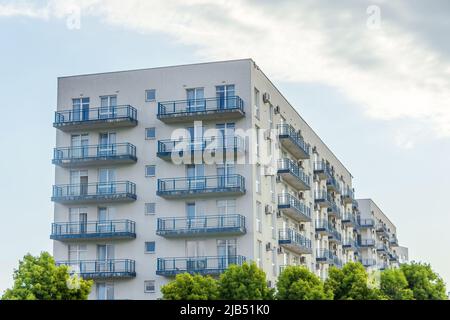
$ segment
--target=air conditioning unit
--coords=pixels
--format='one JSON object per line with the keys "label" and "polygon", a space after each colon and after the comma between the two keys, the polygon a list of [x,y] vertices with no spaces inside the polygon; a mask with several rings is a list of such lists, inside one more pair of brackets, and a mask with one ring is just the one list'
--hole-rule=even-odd
{"label": "air conditioning unit", "polygon": [[278,106],[277,105],[274,109],[274,114],[279,114],[280,112],[280,107]]}
{"label": "air conditioning unit", "polygon": [[269,204],[265,205],[265,214],[272,214],[274,213],[274,209],[272,205],[267,205]]}
{"label": "air conditioning unit", "polygon": [[283,248],[282,247],[278,247],[277,252],[279,254],[283,254],[284,252]]}
{"label": "air conditioning unit", "polygon": [[300,257],[300,262],[301,264],[305,264],[306,262],[306,257],[302,257],[304,256]]}
{"label": "air conditioning unit", "polygon": [[264,139],[267,140],[271,140],[271,130],[265,130],[264,133]]}
{"label": "air conditioning unit", "polygon": [[297,195],[298,199],[300,200],[304,200],[304,193],[302,192],[298,192]]}
{"label": "air conditioning unit", "polygon": [[270,288],[272,288],[272,281],[268,280],[267,282],[267,286]]}
{"label": "air conditioning unit", "polygon": [[279,183],[281,182],[281,178],[278,174],[276,177],[276,182]]}
{"label": "air conditioning unit", "polygon": [[272,246],[271,242],[268,242],[266,245],[266,251],[271,251],[272,250]]}
{"label": "air conditioning unit", "polygon": [[305,223],[304,225],[303,223],[299,225],[299,230],[301,231],[305,231]]}
{"label": "air conditioning unit", "polygon": [[319,234],[315,233],[315,240],[319,240]]}
{"label": "air conditioning unit", "polygon": [[268,92],[265,92],[263,95],[263,102],[266,103],[270,103],[271,96],[270,95]]}
{"label": "air conditioning unit", "polygon": [[298,160],[297,162],[297,166],[301,167],[302,169],[303,167],[303,160]]}
{"label": "air conditioning unit", "polygon": [[281,211],[277,211],[277,218],[280,218],[281,216]]}

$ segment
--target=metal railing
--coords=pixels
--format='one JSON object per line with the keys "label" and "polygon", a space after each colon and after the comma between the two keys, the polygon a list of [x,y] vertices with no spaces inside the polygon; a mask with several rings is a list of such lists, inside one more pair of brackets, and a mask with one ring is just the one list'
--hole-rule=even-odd
{"label": "metal railing", "polygon": [[278,160],[278,171],[288,171],[299,179],[306,185],[310,188],[310,176],[305,173],[303,169],[296,164],[292,160],[287,158],[283,158]]}
{"label": "metal railing", "polygon": [[232,110],[239,110],[244,113],[244,101],[238,96],[233,96],[229,97],[221,97],[211,98],[195,99],[181,100],[158,102],[158,118],[166,116],[193,115],[197,113],[229,111]]}
{"label": "metal railing", "polygon": [[226,189],[237,189],[242,192],[245,192],[245,178],[238,174],[231,174],[229,175],[208,176],[190,177],[180,177],[174,178],[158,179],[158,193],[160,194],[177,192],[190,191],[202,192],[205,191],[212,191],[217,190],[218,192],[222,191],[226,191]]}
{"label": "metal railing", "polygon": [[159,140],[158,143],[158,153],[186,152],[203,151],[208,150],[212,151],[221,150],[230,150],[245,151],[245,139],[239,136],[218,136],[216,137],[205,137],[197,139],[191,139],[189,138],[173,140],[175,139]]}
{"label": "metal railing", "polygon": [[135,222],[130,220],[124,219],[126,220],[116,220],[94,221],[67,222],[61,223],[52,223],[52,230],[51,237],[77,236],[84,237],[82,236],[99,235],[106,234],[114,236],[114,234],[122,234],[126,233],[131,234],[135,234]]}
{"label": "metal railing", "polygon": [[236,255],[231,255],[229,256],[212,256],[190,257],[182,257],[160,258],[157,259],[157,269],[156,274],[161,275],[174,275],[186,272],[193,274],[219,274],[226,270],[232,264],[241,265],[247,260],[244,256]]}
{"label": "metal railing", "polygon": [[376,260],[374,259],[361,259],[361,262],[365,268],[366,267],[375,266],[376,264]]}
{"label": "metal railing", "polygon": [[307,206],[301,201],[292,195],[288,193],[283,193],[278,195],[278,206],[279,208],[292,207],[303,215],[309,218],[311,218],[311,209]]}
{"label": "metal railing", "polygon": [[321,191],[315,191],[314,194],[314,199],[317,201],[327,201],[331,203],[333,203],[333,200],[330,194],[330,193],[327,192],[323,190]]}
{"label": "metal railing", "polygon": [[158,218],[157,223],[157,234],[162,235],[176,233],[180,233],[184,234],[189,233],[195,233],[204,232],[206,233],[227,231],[231,229],[241,230],[245,233],[245,217],[239,214],[230,214],[228,215],[208,215],[197,217],[185,218],[187,217],[180,217]]}
{"label": "metal railing", "polygon": [[375,239],[361,239],[359,242],[359,246],[362,247],[368,247],[375,246]]}
{"label": "metal railing", "polygon": [[338,218],[341,217],[341,210],[339,206],[334,202],[332,202],[330,207],[327,210],[327,211],[329,215],[332,214],[336,215]]}
{"label": "metal railing", "polygon": [[294,230],[289,228],[279,229],[279,241],[282,242],[290,242],[310,250],[311,248],[311,240],[302,235]]}
{"label": "metal railing", "polygon": [[375,224],[373,219],[369,218],[365,218],[367,219],[358,219],[359,221],[359,226],[362,227],[374,227]]}
{"label": "metal railing", "polygon": [[310,145],[305,142],[303,138],[291,125],[287,124],[278,124],[277,129],[278,127],[278,135],[281,136],[287,137],[293,141],[303,152],[309,156],[310,154],[310,149],[311,149]]}
{"label": "metal railing", "polygon": [[135,261],[128,259],[108,259],[104,260],[91,260],[69,261],[59,261],[55,263],[58,265],[66,265],[69,267],[69,271],[79,274],[84,277],[92,278],[99,277],[110,277],[131,276],[135,276]]}
{"label": "metal railing", "polygon": [[95,183],[77,184],[55,185],[53,187],[53,198],[68,197],[74,196],[79,197],[86,196],[99,196],[116,195],[123,194],[135,196],[136,194],[136,186],[134,183],[127,181],[116,181],[107,183],[99,182]]}
{"label": "metal railing", "polygon": [[90,108],[75,110],[64,110],[55,112],[55,116],[54,125],[60,125],[66,123],[76,122],[91,121],[119,119],[128,119],[133,121],[137,121],[137,110],[133,107],[129,105],[123,105],[119,106],[108,106],[96,108]]}
{"label": "metal railing", "polygon": [[93,145],[70,147],[62,147],[54,149],[53,163],[57,163],[68,160],[82,160],[91,159],[114,158],[124,158],[122,157],[136,158],[136,148],[133,144],[129,143],[117,143],[113,144],[105,144]]}

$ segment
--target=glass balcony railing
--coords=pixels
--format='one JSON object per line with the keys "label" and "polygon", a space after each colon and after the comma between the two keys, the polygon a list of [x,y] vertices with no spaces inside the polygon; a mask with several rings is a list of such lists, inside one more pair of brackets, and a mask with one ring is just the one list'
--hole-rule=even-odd
{"label": "glass balcony railing", "polygon": [[394,235],[392,235],[389,240],[390,244],[393,246],[398,246],[399,243],[397,237]]}
{"label": "glass balcony railing", "polygon": [[51,200],[60,203],[72,203],[95,202],[135,201],[136,199],[136,186],[134,183],[127,181],[107,182],[90,183],[59,185],[53,185],[53,194]]}
{"label": "glass balcony railing", "polygon": [[158,141],[158,147],[157,156],[162,159],[167,160],[175,158],[182,158],[187,157],[190,161],[197,152],[201,155],[200,159],[203,159],[203,155],[212,157],[214,155],[221,154],[226,155],[231,153],[234,155],[233,159],[239,155],[243,155],[245,152],[245,139],[239,136],[225,136],[223,137],[206,137],[199,139],[189,140],[191,139],[179,139],[175,140],[171,139]]}
{"label": "glass balcony railing", "polygon": [[331,169],[329,165],[324,161],[315,161],[313,164],[313,168],[314,174],[318,175],[322,180],[328,180],[334,177]]}
{"label": "glass balcony railing", "polygon": [[158,184],[157,195],[167,198],[194,197],[210,195],[210,196],[223,195],[241,195],[245,194],[245,179],[243,176],[236,174],[229,174],[231,175],[215,176],[185,177],[176,178],[158,179]]}
{"label": "glass balcony railing", "polygon": [[358,248],[358,244],[357,241],[350,239],[344,239],[342,243],[342,247],[346,249],[355,250]]}
{"label": "glass balcony railing", "polygon": [[176,274],[185,273],[207,275],[217,275],[225,271],[232,264],[241,265],[247,260],[244,256],[236,255],[229,255],[227,256],[213,256],[191,257],[160,258],[157,259],[157,269],[156,274],[163,276],[175,276]]}
{"label": "glass balcony railing", "polygon": [[315,191],[314,194],[315,203],[322,207],[330,207],[334,201],[329,193],[325,191]]}
{"label": "glass balcony railing", "polygon": [[337,193],[341,193],[341,187],[339,182],[333,177],[331,177],[326,180],[327,188],[329,191],[333,191]]}
{"label": "glass balcony railing", "polygon": [[328,216],[333,216],[337,218],[341,218],[341,210],[339,206],[334,202],[332,202],[330,206],[327,210]]}
{"label": "glass balcony railing", "polygon": [[52,230],[50,238],[54,240],[90,239],[113,239],[136,238],[135,227],[135,222],[130,220],[106,220],[104,221],[95,221],[55,223],[52,224]]}
{"label": "glass balcony railing", "polygon": [[332,263],[335,256],[330,250],[326,249],[317,249],[316,252],[316,261],[320,263],[327,263],[331,264]]}
{"label": "glass balcony railing", "polygon": [[311,149],[310,145],[305,142],[303,138],[291,125],[287,124],[278,124],[278,136],[282,145],[292,154],[298,159],[310,159],[310,149]]}
{"label": "glass balcony railing", "polygon": [[243,100],[238,96],[231,96],[229,97],[220,97],[212,98],[194,99],[170,101],[159,102],[157,118],[166,123],[182,122],[196,120],[229,119],[237,119],[245,116]]}
{"label": "glass balcony railing", "polygon": [[389,252],[389,248],[386,244],[382,243],[378,243],[376,247],[377,251],[382,252],[388,253]]}
{"label": "glass balcony railing", "polygon": [[137,110],[133,107],[129,105],[123,105],[121,106],[108,106],[97,108],[93,108],[65,110],[55,112],[54,127],[64,131],[76,130],[90,128],[107,128],[114,127],[137,126]]}
{"label": "glass balcony railing", "polygon": [[238,214],[231,214],[229,215],[208,215],[188,218],[184,217],[162,218],[158,218],[157,223],[157,229],[156,233],[161,236],[168,237],[185,237],[203,235],[201,236],[210,235],[237,235],[246,233],[245,217]]}
{"label": "glass balcony railing", "polygon": [[347,187],[347,188],[343,190],[341,196],[344,203],[347,204],[352,203],[354,199],[354,191],[351,189]]}
{"label": "glass balcony railing", "polygon": [[115,144],[107,144],[70,147],[55,148],[52,163],[64,167],[85,166],[89,165],[121,163],[131,163],[137,161],[136,152],[136,147],[129,143],[119,143]]}
{"label": "glass balcony railing", "polygon": [[283,193],[278,195],[278,209],[285,214],[295,220],[305,222],[311,221],[311,209],[307,206],[300,200],[288,193]]}
{"label": "glass balcony railing", "polygon": [[342,218],[342,223],[345,225],[355,227],[358,225],[357,219],[353,213],[349,212],[345,212]]}
{"label": "glass balcony railing", "polygon": [[324,234],[330,236],[332,231],[331,228],[330,222],[328,220],[324,219],[319,219],[315,221],[315,229],[317,233]]}
{"label": "glass balcony railing", "polygon": [[370,228],[374,227],[375,223],[374,225],[374,220],[369,218],[367,220],[367,218],[365,219],[359,219],[359,227],[362,228]]}
{"label": "glass balcony railing", "polygon": [[361,263],[362,263],[364,267],[371,267],[376,265],[376,260],[374,259],[361,259]]}
{"label": "glass balcony railing", "polygon": [[362,247],[374,247],[375,245],[375,240],[373,239],[361,239],[359,242],[359,246]]}
{"label": "glass balcony railing", "polygon": [[298,166],[295,162],[288,158],[278,159],[278,167],[277,173],[286,181],[298,190],[309,190],[311,184],[310,180],[310,176],[306,174],[302,168]]}
{"label": "glass balcony railing", "polygon": [[330,242],[341,243],[342,239],[341,233],[335,228],[330,224],[329,225],[329,232],[330,232],[329,236],[329,240]]}
{"label": "glass balcony railing", "polygon": [[293,251],[299,254],[307,254],[312,252],[311,241],[299,233],[292,229],[286,228],[279,230],[279,245],[287,248],[292,251]]}
{"label": "glass balcony railing", "polygon": [[135,267],[135,261],[128,259],[109,259],[107,260],[92,260],[70,261],[59,261],[55,263],[58,265],[68,265],[70,273],[75,273],[80,275],[81,277],[89,279],[97,279],[120,278],[130,278],[136,276]]}

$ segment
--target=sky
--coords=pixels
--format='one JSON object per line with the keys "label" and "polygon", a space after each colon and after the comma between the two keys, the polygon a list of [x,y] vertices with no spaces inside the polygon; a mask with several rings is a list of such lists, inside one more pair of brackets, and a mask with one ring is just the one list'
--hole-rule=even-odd
{"label": "sky", "polygon": [[422,1],[416,0],[380,1],[350,0],[337,1],[327,0],[277,1],[259,0],[208,1],[204,0],[126,1],[112,0],[0,1],[0,84],[2,124],[0,128],[0,147],[3,153],[0,159],[0,226],[0,293],[12,284],[12,272],[24,254],[53,250],[49,237],[54,205],[50,201],[54,172],[51,160],[56,130],[51,126],[56,108],[56,81],[58,76],[144,68],[231,59],[252,58],[352,173],[357,198],[372,198],[397,227],[400,244],[409,247],[410,260],[429,262],[450,286],[450,249],[448,196],[450,177],[450,78],[450,2],[443,0]]}

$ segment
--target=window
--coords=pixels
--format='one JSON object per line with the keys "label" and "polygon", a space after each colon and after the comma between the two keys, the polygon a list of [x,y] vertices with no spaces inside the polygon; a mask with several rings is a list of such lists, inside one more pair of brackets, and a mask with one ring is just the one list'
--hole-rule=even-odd
{"label": "window", "polygon": [[155,280],[147,280],[145,281],[144,282],[144,292],[147,293],[151,293],[155,292]]}
{"label": "window", "polygon": [[154,177],[155,175],[155,170],[156,166],[154,165],[147,165],[145,168],[145,176],[148,177]]}
{"label": "window", "polygon": [[156,246],[154,241],[150,241],[152,242],[145,242],[145,253],[155,253],[155,246]]}
{"label": "window", "polygon": [[69,262],[76,262],[81,260],[85,260],[87,251],[87,246],[85,245],[69,245],[68,248],[68,258]]}
{"label": "window", "polygon": [[255,126],[256,140],[256,155],[259,159],[260,153],[260,128],[257,126]]}
{"label": "window", "polygon": [[256,174],[255,178],[256,186],[256,192],[259,194],[261,194],[261,167],[260,165],[256,165]]}
{"label": "window", "polygon": [[114,298],[114,284],[109,282],[105,283],[97,283],[96,286],[96,292],[97,300],[113,300]]}
{"label": "window", "polygon": [[206,106],[206,103],[204,97],[204,89],[202,88],[191,88],[193,89],[188,89],[186,90],[187,100],[187,111],[189,112],[193,112],[205,110]]}
{"label": "window", "polygon": [[145,91],[145,101],[148,102],[155,101],[156,99],[156,90],[154,89],[149,89]]}
{"label": "window", "polygon": [[272,253],[272,270],[273,276],[277,276],[277,250],[273,250]]}
{"label": "window", "polygon": [[277,238],[277,216],[276,214],[272,214],[271,217],[271,225],[272,233],[272,237],[275,241]]}
{"label": "window", "polygon": [[260,267],[258,268],[262,268],[262,241],[258,240],[257,243],[257,265]]}
{"label": "window", "polygon": [[155,127],[150,127],[152,128],[146,128],[145,131],[145,139],[148,140],[152,140],[156,138],[156,131]]}
{"label": "window", "polygon": [[276,198],[276,191],[275,193],[276,185],[276,179],[274,175],[273,175],[271,176],[270,177],[270,187],[271,199],[275,204]]}
{"label": "window", "polygon": [[262,206],[261,202],[257,201],[256,204],[256,216],[257,232],[262,232]]}
{"label": "window", "polygon": [[78,121],[89,120],[89,110],[90,98],[86,97],[87,98],[81,98],[73,99],[72,102],[72,121]]}
{"label": "window", "polygon": [[255,116],[258,120],[260,117],[260,93],[258,89],[256,88],[254,88],[254,94],[255,112]]}
{"label": "window", "polygon": [[145,214],[152,215],[150,214],[155,214],[156,212],[156,203],[145,203]]}
{"label": "window", "polygon": [[269,110],[269,118],[268,122],[269,126],[269,129],[273,129],[273,117],[274,109],[272,105],[270,105]]}
{"label": "window", "polygon": [[216,97],[218,106],[216,106],[220,109],[229,108],[237,108],[236,99],[234,98],[235,94],[235,86],[233,85],[219,85],[221,86],[216,86]]}

